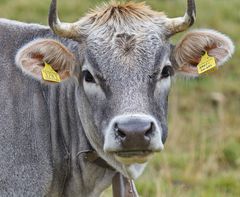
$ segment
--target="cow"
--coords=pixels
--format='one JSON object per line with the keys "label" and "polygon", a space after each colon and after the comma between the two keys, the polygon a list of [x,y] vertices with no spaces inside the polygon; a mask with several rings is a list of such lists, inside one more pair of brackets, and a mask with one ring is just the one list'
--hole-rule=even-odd
{"label": "cow", "polygon": [[[111,183],[116,174],[120,174],[126,179],[132,180],[140,176],[152,155],[163,150],[167,135],[167,119],[168,97],[172,79],[177,75],[182,75],[190,78],[199,77],[197,66],[204,52],[214,58],[218,67],[226,62],[232,55],[234,51],[234,46],[230,38],[214,30],[200,29],[188,31],[176,45],[170,43],[170,38],[177,33],[187,30],[196,20],[195,0],[188,0],[187,11],[183,17],[169,18],[163,13],[154,11],[143,3],[119,3],[115,2],[107,3],[90,12],[78,21],[73,23],[64,23],[59,20],[57,13],[57,0],[52,0],[49,13],[49,27],[37,24],[29,24],[0,18],[0,88],[1,96],[0,109],[0,193],[2,197],[9,196],[38,196],[95,197],[100,195]],[[51,82],[43,78],[42,70],[48,64],[58,75],[61,82],[57,83]]]}

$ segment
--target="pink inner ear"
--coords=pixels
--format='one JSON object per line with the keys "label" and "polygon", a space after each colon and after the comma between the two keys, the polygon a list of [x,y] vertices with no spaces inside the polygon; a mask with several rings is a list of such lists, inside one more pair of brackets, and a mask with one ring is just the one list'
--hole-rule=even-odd
{"label": "pink inner ear", "polygon": [[[210,47],[206,47],[200,56],[200,53],[199,56],[195,57],[189,62],[191,66],[196,67],[197,67],[197,66],[201,60],[202,57],[205,53],[206,51],[210,57],[211,56],[216,57],[216,52],[217,54],[220,49],[216,47],[218,46],[214,45]],[[222,55],[224,55],[223,53]]]}
{"label": "pink inner ear", "polygon": [[58,73],[62,81],[63,80],[64,80],[70,77],[71,76],[70,71],[65,71]]}
{"label": "pink inner ear", "polygon": [[[45,66],[43,60],[43,55],[39,54],[31,54],[31,56],[26,58],[22,59],[21,63],[23,67],[25,72],[31,75],[40,80],[42,80],[42,70],[44,67]],[[56,69],[56,72],[58,72],[61,79],[62,80],[64,80],[70,77],[71,75],[70,71],[66,70],[60,71],[59,73]],[[53,66],[52,64],[51,66]]]}
{"label": "pink inner ear", "polygon": [[24,58],[21,63],[23,67],[25,72],[39,79],[42,79],[42,75],[41,72],[44,66],[43,62],[39,59],[25,58]]}
{"label": "pink inner ear", "polygon": [[197,66],[201,60],[201,57],[195,57],[191,62],[190,60],[190,65],[193,67],[197,67]]}
{"label": "pink inner ear", "polygon": [[45,56],[39,53],[32,53],[31,56],[31,58],[36,59],[40,60],[39,61],[43,60],[44,57]]}
{"label": "pink inner ear", "polygon": [[[212,57],[215,57],[216,62],[218,63],[221,58],[225,58],[228,53],[228,51],[226,49],[222,48],[218,48],[215,46],[216,47],[209,48],[204,51],[207,51],[208,55]],[[189,62],[191,66],[196,67],[199,63],[201,60],[202,56],[198,57],[196,57],[191,61]]]}
{"label": "pink inner ear", "polygon": [[229,51],[223,48],[213,48],[215,49],[211,49],[209,52],[209,55],[215,57],[217,64],[221,61],[221,59],[227,58],[225,57],[228,55]]}
{"label": "pink inner ear", "polygon": [[[194,74],[196,74],[198,71],[197,66],[201,60],[202,56],[198,57],[193,58],[190,62],[189,62],[191,66],[188,66],[184,65],[184,66],[180,68],[180,71],[189,73]],[[209,56],[212,56],[216,58],[216,60],[217,62],[220,57],[224,57],[226,54],[226,50],[225,50],[221,48],[215,48],[218,46],[214,46],[210,48],[211,47],[209,47],[204,50],[208,53]],[[203,54],[202,54],[203,56],[205,52],[203,50]]]}

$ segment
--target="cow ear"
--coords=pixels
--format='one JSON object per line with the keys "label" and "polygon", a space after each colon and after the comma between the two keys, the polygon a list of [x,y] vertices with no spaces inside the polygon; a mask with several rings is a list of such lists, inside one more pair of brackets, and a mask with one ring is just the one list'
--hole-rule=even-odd
{"label": "cow ear", "polygon": [[195,30],[187,33],[182,39],[176,46],[173,52],[174,58],[177,64],[177,71],[185,75],[192,76],[198,76],[197,66],[199,63],[203,54],[207,51],[208,55],[214,57],[216,62],[217,66],[224,64],[232,55],[234,51],[234,47],[233,43],[230,38],[220,33],[213,30],[208,30],[202,29],[204,30]]}
{"label": "cow ear", "polygon": [[56,73],[57,72],[61,80],[61,81],[66,79],[70,77],[73,73],[75,65],[75,59],[73,54],[64,46],[56,40],[48,39],[40,39],[31,42],[20,49],[17,54],[15,59],[16,63],[24,73],[31,76],[39,81],[44,82],[42,75],[42,71],[46,63],[50,65]]}

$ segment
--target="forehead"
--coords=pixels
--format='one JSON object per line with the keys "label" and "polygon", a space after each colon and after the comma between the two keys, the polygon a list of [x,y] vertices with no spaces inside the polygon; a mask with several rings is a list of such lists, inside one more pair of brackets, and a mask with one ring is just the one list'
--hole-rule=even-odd
{"label": "forehead", "polygon": [[162,13],[155,12],[143,4],[133,4],[129,3],[124,5],[116,4],[106,6],[95,11],[88,16],[89,21],[91,21],[91,27],[87,33],[87,44],[86,57],[91,65],[102,72],[106,73],[114,69],[123,70],[123,69],[140,70],[146,70],[151,72],[157,64],[157,60],[163,59],[168,51],[168,45],[165,36],[165,31],[164,27],[165,15]]}
{"label": "forehead", "polygon": [[103,72],[107,72],[111,67],[120,69],[137,70],[141,69],[142,71],[146,70],[151,72],[152,70],[156,69],[157,66],[161,66],[161,61],[163,61],[168,57],[166,57],[169,52],[169,44],[164,41],[158,35],[154,33],[145,34],[141,34],[119,33],[117,31],[113,37],[108,37],[102,38],[96,37],[88,41],[86,53],[86,57],[89,63],[96,69],[98,69]]}

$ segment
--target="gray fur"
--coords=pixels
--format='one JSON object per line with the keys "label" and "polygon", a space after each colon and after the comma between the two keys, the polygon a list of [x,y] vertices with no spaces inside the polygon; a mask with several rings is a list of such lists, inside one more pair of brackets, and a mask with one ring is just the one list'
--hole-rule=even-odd
{"label": "gray fur", "polygon": [[[78,90],[78,82],[74,78],[60,85],[46,86],[27,76],[24,76],[14,63],[15,56],[19,48],[32,40],[44,37],[58,39],[47,27],[31,24],[30,25],[4,19],[0,19],[0,63],[1,67],[0,78],[1,76],[0,85],[1,98],[0,105],[1,109],[0,116],[0,197],[13,196],[22,196],[26,197],[39,196],[73,196],[93,197],[98,196],[110,183],[115,172],[107,169],[102,168],[92,163],[87,162],[84,158],[85,154],[77,154],[84,150],[92,150],[83,130],[76,106],[76,99],[75,95]],[[73,41],[61,39],[61,41],[73,51],[78,51],[78,45]]]}

